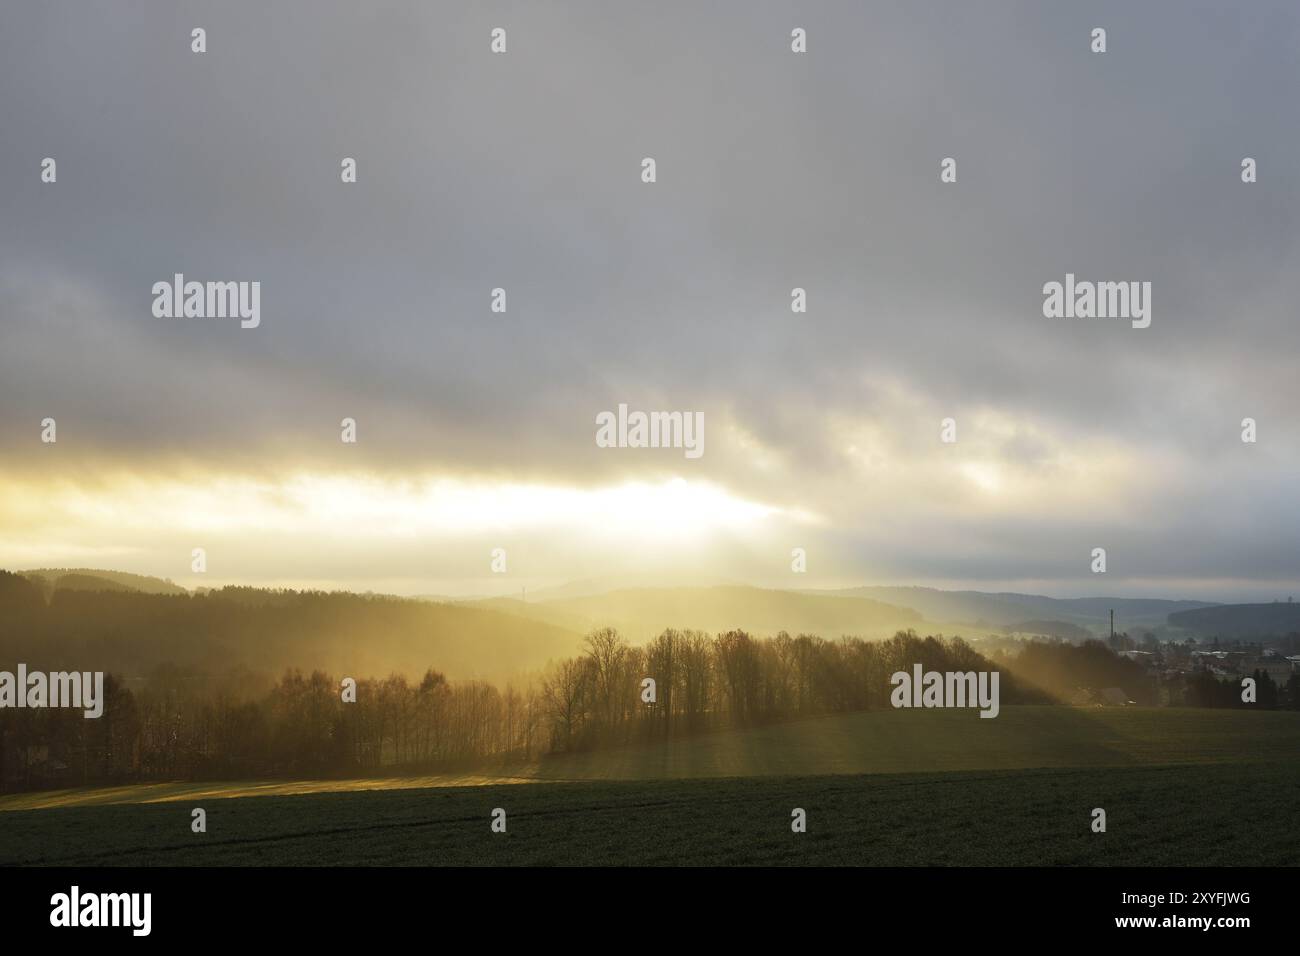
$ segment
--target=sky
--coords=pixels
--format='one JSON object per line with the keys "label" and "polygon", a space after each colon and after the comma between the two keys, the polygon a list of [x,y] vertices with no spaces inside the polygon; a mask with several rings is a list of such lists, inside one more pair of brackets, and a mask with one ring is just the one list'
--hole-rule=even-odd
{"label": "sky", "polygon": [[[107,567],[167,577],[188,586],[236,583],[441,594],[504,594],[584,578],[811,587],[891,584],[1233,600],[1286,598],[1300,578],[1297,288],[1300,284],[1300,127],[1294,121],[1300,15],[1294,4],[1126,3],[684,3],[49,3],[6,6],[0,28],[0,567]],[[1119,319],[1044,317],[1043,285],[1066,278],[1152,283],[1150,328]],[[260,322],[154,315],[152,286],[178,273],[191,280],[260,282]],[[595,417],[618,407],[703,414],[704,450],[598,447]],[[357,159],[357,183],[340,182],[342,158]],[[1257,160],[1258,182],[1241,182],[1242,157]],[[940,182],[940,160],[956,159],[957,182]],[[790,51],[793,28],[807,30],[807,53]],[[191,52],[192,28],[207,30],[207,52]],[[1107,30],[1107,52],[1090,51],[1093,28]],[[43,158],[57,160],[57,182],[41,182]],[[340,441],[342,419],[356,420],[357,442]],[[506,53],[490,51],[494,27],[507,31]],[[794,287],[806,289],[807,312],[791,312]],[[506,312],[490,310],[492,289],[506,289]],[[1256,419],[1257,442],[1241,441],[1244,417]],[[642,158],[656,159],[656,182],[642,182]],[[940,441],[942,419],[956,421],[956,442]],[[44,418],[56,419],[57,442],[41,441]],[[208,570],[192,573],[192,549],[202,547]]]}

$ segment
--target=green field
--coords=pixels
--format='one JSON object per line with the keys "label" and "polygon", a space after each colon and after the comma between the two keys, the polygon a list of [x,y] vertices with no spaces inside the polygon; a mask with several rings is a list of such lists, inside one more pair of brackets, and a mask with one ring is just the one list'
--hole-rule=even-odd
{"label": "green field", "polygon": [[[383,780],[161,785],[9,796],[0,805],[0,863],[46,865],[826,864],[907,865],[1300,865],[1295,818],[1300,796],[1300,713],[1148,709],[1086,710],[1062,707],[1007,707],[997,720],[980,720],[970,711],[875,712],[710,735],[665,745],[557,758],[491,775]],[[795,806],[808,811],[808,833],[792,834],[789,815]],[[190,833],[190,808],[207,809],[208,833]],[[508,831],[493,835],[488,821],[495,806],[507,810]],[[1089,831],[1093,807],[1107,809],[1107,833]]]}

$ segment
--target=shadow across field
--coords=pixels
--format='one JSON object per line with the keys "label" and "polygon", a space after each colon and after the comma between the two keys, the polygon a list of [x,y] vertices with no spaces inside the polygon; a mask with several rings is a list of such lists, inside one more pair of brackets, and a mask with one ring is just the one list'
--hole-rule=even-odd
{"label": "shadow across field", "polygon": [[205,801],[260,796],[525,783],[609,780],[678,780],[718,777],[752,777],[1096,767],[1147,767],[1174,764],[1292,761],[1300,751],[1300,713],[1156,708],[1086,709],[1061,706],[1009,706],[995,719],[980,719],[974,711],[932,710],[874,711],[707,734],[648,745],[555,756],[531,763],[505,766],[474,773],[317,780],[158,783],[104,788],[81,788],[0,796],[0,811],[167,801]]}

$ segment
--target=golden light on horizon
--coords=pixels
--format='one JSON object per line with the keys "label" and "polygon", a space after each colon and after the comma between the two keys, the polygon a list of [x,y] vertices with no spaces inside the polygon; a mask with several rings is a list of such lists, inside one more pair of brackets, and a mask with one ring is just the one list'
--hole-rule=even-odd
{"label": "golden light on horizon", "polygon": [[401,478],[300,472],[280,477],[178,475],[152,479],[132,474],[101,476],[93,484],[8,482],[0,512],[0,566],[55,565],[147,551],[153,542],[189,535],[197,542],[218,538],[246,543],[265,541],[269,549],[288,539],[376,544],[483,535],[551,534],[579,541],[616,541],[635,548],[702,541],[717,533],[743,537],[758,534],[773,517],[813,522],[811,515],[749,500],[713,483],[674,478],[656,482],[629,481],[595,487],[443,476]]}

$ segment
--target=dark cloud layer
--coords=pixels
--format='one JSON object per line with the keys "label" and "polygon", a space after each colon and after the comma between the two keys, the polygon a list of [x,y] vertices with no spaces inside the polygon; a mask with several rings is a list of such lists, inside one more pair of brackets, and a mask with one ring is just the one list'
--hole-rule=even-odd
{"label": "dark cloud layer", "polygon": [[[170,457],[253,470],[283,460],[357,464],[336,441],[341,417],[359,420],[363,468],[399,473],[425,469],[585,484],[644,474],[701,476],[749,497],[832,517],[825,543],[847,567],[889,548],[901,573],[920,578],[1066,577],[1085,537],[1125,548],[1135,577],[1285,579],[1300,574],[1288,476],[1295,475],[1300,128],[1292,121],[1300,15],[1289,2],[1227,10],[1216,4],[862,3],[180,4],[15,5],[0,30],[0,324],[0,454],[17,470],[37,462],[36,423],[52,414],[89,459],[140,468]],[[619,404],[705,411],[709,452],[698,462],[605,454],[592,444],[594,414]],[[929,500],[924,488],[942,478],[937,419],[959,420],[959,446],[1028,484],[1027,511]],[[1151,281],[1153,325],[1043,318],[1041,286],[1070,272],[1083,278]],[[260,280],[263,324],[153,318],[150,287],[179,271],[192,278]],[[1091,489],[1105,506],[1079,516],[1080,460],[1102,453],[1122,463]],[[880,509],[901,510],[925,541],[898,526],[882,536]],[[1238,422],[1258,418],[1261,442],[1244,460]],[[1055,473],[1070,473],[1077,494],[1051,500]],[[509,54],[487,52],[493,26],[509,29]],[[358,158],[359,184],[339,184],[341,157]],[[808,29],[810,53],[789,53],[791,27]],[[1242,156],[1259,160],[1259,184],[1238,181]],[[809,314],[790,314],[791,287],[808,289]],[[58,159],[58,185],[38,181],[41,157]],[[1110,52],[1089,53],[1088,31],[1106,27]],[[191,27],[207,28],[209,53],[189,53]],[[957,158],[958,184],[938,183],[938,162]],[[508,314],[489,313],[489,290],[507,288]],[[641,157],[657,158],[659,182],[639,183]],[[870,496],[911,486],[921,489],[899,504]],[[777,464],[755,468],[755,448]]]}

